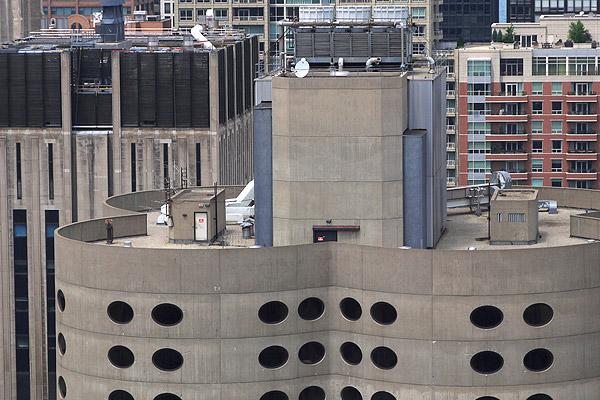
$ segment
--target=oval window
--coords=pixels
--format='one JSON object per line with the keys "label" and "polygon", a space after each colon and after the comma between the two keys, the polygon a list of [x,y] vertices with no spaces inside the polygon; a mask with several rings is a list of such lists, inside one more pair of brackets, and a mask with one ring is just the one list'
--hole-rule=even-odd
{"label": "oval window", "polygon": [[371,396],[371,400],[396,400],[395,395],[394,397],[391,393],[383,391],[379,391],[379,392],[374,393],[372,397]]}
{"label": "oval window", "polygon": [[278,368],[282,366],[287,362],[289,355],[286,349],[280,346],[270,346],[261,351],[258,357],[259,364],[266,368],[273,369]]}
{"label": "oval window", "polygon": [[308,342],[301,347],[298,352],[298,356],[300,360],[303,364],[307,364],[311,365],[320,362],[324,358],[325,354],[325,349],[323,345],[317,342]]}
{"label": "oval window", "polygon": [[486,305],[477,308],[471,312],[470,317],[471,322],[477,327],[483,329],[491,329],[497,327],[503,320],[503,314],[501,310],[494,306]]}
{"label": "oval window", "polygon": [[301,391],[299,395],[299,400],[324,400],[325,398],[325,393],[323,389],[317,386],[309,386]]}
{"label": "oval window", "polygon": [[134,314],[133,310],[130,305],[124,302],[120,301],[115,301],[110,304],[107,308],[107,313],[110,319],[114,322],[120,324],[125,324],[130,322],[133,318]]}
{"label": "oval window", "polygon": [[387,347],[382,346],[374,349],[371,353],[371,359],[375,366],[381,369],[387,370],[391,369],[395,367],[397,363],[397,357],[394,351]]}
{"label": "oval window", "polygon": [[66,342],[64,337],[62,333],[59,333],[57,339],[57,341],[59,352],[62,356],[63,355],[66,353]]}
{"label": "oval window", "polygon": [[180,368],[183,364],[184,360],[182,354],[176,350],[168,348],[165,348],[158,350],[153,354],[152,359],[153,364],[159,369],[165,371],[174,371]]}
{"label": "oval window", "polygon": [[258,312],[258,316],[261,321],[268,324],[275,324],[279,323],[283,321],[287,318],[288,314],[288,307],[283,303],[279,301],[271,301],[261,306]]}
{"label": "oval window", "polygon": [[181,309],[177,306],[173,304],[168,303],[164,303],[158,305],[153,308],[151,315],[153,320],[158,324],[164,326],[172,326],[176,325],[182,321],[183,317],[183,313]]}
{"label": "oval window", "polygon": [[390,304],[386,302],[377,302],[372,306],[370,311],[373,319],[378,323],[384,325],[389,325],[393,323],[397,318],[397,312],[395,308]]}
{"label": "oval window", "polygon": [[116,390],[112,392],[108,395],[108,400],[134,400],[133,396],[129,393],[123,390]]}
{"label": "oval window", "polygon": [[301,318],[305,320],[315,320],[322,316],[324,312],[325,307],[323,302],[319,299],[315,297],[312,297],[305,299],[299,304],[298,309],[298,313]]}
{"label": "oval window", "polygon": [[163,393],[158,395],[153,399],[156,400],[182,400],[180,397],[174,394],[168,393]]}
{"label": "oval window", "polygon": [[344,361],[352,365],[358,365],[362,360],[362,352],[359,346],[354,343],[350,342],[346,342],[341,345],[340,350],[341,355]]}
{"label": "oval window", "polygon": [[546,325],[552,320],[553,316],[553,309],[547,304],[541,303],[537,303],[531,305],[524,310],[523,317],[524,321],[529,325],[536,327],[540,327]]}
{"label": "oval window", "polygon": [[353,298],[348,297],[343,299],[340,303],[340,309],[343,316],[347,319],[351,321],[356,321],[361,318],[362,313],[362,309],[358,301]]}
{"label": "oval window", "polygon": [[62,312],[64,312],[65,308],[65,297],[63,291],[59,289],[57,292],[57,298],[59,310]]}
{"label": "oval window", "polygon": [[362,396],[359,390],[358,391],[355,387],[347,386],[348,387],[344,387],[341,391],[341,399],[344,400],[362,400]]}
{"label": "oval window", "polygon": [[484,397],[480,397],[475,400],[499,400],[498,398],[490,396],[482,396]]}
{"label": "oval window", "polygon": [[121,368],[127,368],[131,366],[134,362],[134,355],[131,350],[126,347],[122,346],[114,346],[109,350],[108,354],[108,358],[111,363],[116,367]]}
{"label": "oval window", "polygon": [[58,383],[59,393],[62,398],[65,398],[67,393],[67,388],[66,383],[63,377],[61,375],[58,380]]}
{"label": "oval window", "polygon": [[472,369],[479,373],[484,374],[490,374],[494,373],[498,371],[502,368],[504,362],[503,357],[499,354],[495,352],[491,351],[483,351],[476,354],[472,357],[470,362]]}
{"label": "oval window", "polygon": [[288,396],[283,392],[281,391],[269,391],[261,396],[260,400],[289,400]]}
{"label": "oval window", "polygon": [[553,361],[553,354],[549,350],[540,348],[529,351],[525,356],[523,362],[526,368],[531,371],[536,372],[541,372],[547,370],[552,365]]}
{"label": "oval window", "polygon": [[535,394],[527,398],[527,400],[553,400],[549,395],[538,393],[539,394]]}

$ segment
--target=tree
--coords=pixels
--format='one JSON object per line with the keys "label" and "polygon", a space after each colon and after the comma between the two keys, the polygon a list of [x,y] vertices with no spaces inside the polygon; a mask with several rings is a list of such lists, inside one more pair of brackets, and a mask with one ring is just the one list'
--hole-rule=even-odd
{"label": "tree", "polygon": [[461,34],[461,36],[458,37],[457,44],[457,48],[463,48],[465,44],[465,40],[464,39]]}
{"label": "tree", "polygon": [[498,40],[498,32],[495,28],[492,33],[492,40],[493,42],[497,42]]}
{"label": "tree", "polygon": [[515,41],[514,28],[512,24],[506,29],[506,33],[503,35],[502,40],[505,43],[514,43]]}
{"label": "tree", "polygon": [[571,22],[568,34],[568,39],[572,40],[572,42],[577,43],[584,43],[591,42],[592,38],[590,32],[586,29],[581,21]]}

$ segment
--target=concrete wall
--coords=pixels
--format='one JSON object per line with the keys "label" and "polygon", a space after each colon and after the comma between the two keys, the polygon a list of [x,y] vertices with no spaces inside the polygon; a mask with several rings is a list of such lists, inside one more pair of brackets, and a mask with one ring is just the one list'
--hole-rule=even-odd
{"label": "concrete wall", "polygon": [[[334,243],[253,249],[150,249],[117,247],[73,240],[74,226],[67,226],[57,231],[57,289],[65,294],[65,310],[57,312],[57,330],[65,336],[66,353],[58,356],[58,375],[65,379],[68,398],[105,399],[114,389],[126,390],[136,398],[152,398],[167,391],[186,399],[222,398],[237,399],[259,399],[266,391],[281,390],[294,399],[306,386],[317,385],[325,390],[327,398],[338,398],[341,388],[355,386],[365,399],[383,389],[401,400],[443,399],[469,400],[488,395],[502,399],[523,400],[539,392],[557,399],[595,400],[600,390],[600,316],[592,311],[600,306],[600,243],[551,248],[475,251],[404,250]],[[469,365],[472,356],[483,350],[497,351],[504,359],[504,366],[496,373],[485,375],[474,372]],[[493,305],[503,311],[503,321],[494,329],[479,329],[469,319],[472,310],[483,305]],[[173,372],[160,371],[151,363],[153,353],[160,348],[172,348],[184,355],[183,367]],[[151,317],[151,310],[160,303],[172,303],[183,309],[183,321],[172,327],[159,326]],[[534,348],[546,348],[554,354],[554,365],[544,372],[530,372],[523,366],[523,356]],[[264,369],[257,361],[260,351],[273,344],[285,347],[290,359],[279,369]],[[523,311],[533,303],[547,303],[555,313],[550,322],[540,328],[527,325],[523,319]],[[261,322],[257,315],[260,306],[275,299],[287,305],[290,314],[280,323],[272,325]],[[298,349],[308,341],[319,341],[326,349],[325,359],[315,365],[306,365],[297,360]],[[301,320],[296,311],[300,301],[313,296],[324,301],[324,315],[313,321]],[[114,368],[106,357],[109,349],[117,344],[128,347],[136,357],[133,365],[125,369]],[[107,305],[116,300],[128,303],[134,310],[133,320],[126,324],[114,324],[107,315]],[[371,318],[369,310],[378,301],[389,302],[397,311],[398,319],[390,325],[381,325]],[[397,354],[398,364],[390,370],[378,369],[369,356],[376,346],[387,346]],[[356,367],[343,361],[339,352],[342,342],[354,342],[362,349],[363,359]],[[347,296],[359,301],[363,315],[356,321],[347,320],[340,312],[339,304]],[[97,221],[78,222],[78,230],[102,238]]]}
{"label": "concrete wall", "polygon": [[407,84],[405,75],[393,74],[389,76],[377,75],[365,77],[332,78],[327,75],[305,79],[273,77],[273,213],[274,245],[312,243],[313,225],[324,225],[329,218],[334,225],[360,225],[360,232],[338,232],[338,241],[343,242],[395,247],[402,245],[402,134],[408,125],[407,110]]}
{"label": "concrete wall", "polygon": [[600,212],[594,212],[590,213],[572,215],[570,219],[570,228],[571,236],[600,240]]}
{"label": "concrete wall", "polygon": [[225,228],[226,223],[225,218],[225,195],[223,189],[215,196],[204,191],[196,197],[189,195],[184,198],[180,197],[186,192],[181,192],[172,199],[170,213],[172,217],[173,225],[169,227],[169,242],[189,243],[196,240],[195,231],[195,212],[203,212],[207,213],[207,233],[208,241],[214,240]]}
{"label": "concrete wall", "polygon": [[[518,190],[507,189],[509,190],[499,190],[495,192],[491,200],[490,238],[491,244],[528,244],[537,243],[538,237],[538,193],[531,190],[531,197],[527,198],[516,196],[511,198],[511,194],[515,194]],[[509,221],[509,215],[512,214],[524,214],[525,221]],[[505,199],[499,196],[507,196]]]}
{"label": "concrete wall", "polygon": [[40,29],[42,15],[41,0],[5,0],[0,3],[0,42],[6,42],[25,37],[32,31]]}

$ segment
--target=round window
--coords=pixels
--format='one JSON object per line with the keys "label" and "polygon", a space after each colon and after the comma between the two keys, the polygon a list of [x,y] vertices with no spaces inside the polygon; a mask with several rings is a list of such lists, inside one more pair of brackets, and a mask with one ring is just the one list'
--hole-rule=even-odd
{"label": "round window", "polygon": [[184,360],[182,354],[176,350],[168,348],[165,348],[158,350],[153,354],[152,359],[153,364],[159,369],[165,371],[174,371],[179,369],[183,364]]}
{"label": "round window", "polygon": [[261,306],[258,312],[258,316],[261,321],[267,324],[275,324],[279,323],[283,321],[287,318],[288,314],[288,307],[283,303],[279,301],[271,301]]}
{"label": "round window", "polygon": [[311,297],[304,300],[299,304],[298,309],[298,313],[301,318],[305,320],[315,320],[322,316],[324,312],[325,307],[323,301],[315,297]]}
{"label": "round window", "polygon": [[324,400],[325,398],[325,393],[323,389],[317,386],[309,386],[301,391],[299,395],[299,400]]}
{"label": "round window", "polygon": [[552,320],[553,316],[553,309],[547,304],[541,303],[537,303],[531,305],[524,310],[523,317],[524,321],[528,324],[535,327],[539,327],[543,326],[547,324]]}
{"label": "round window", "polygon": [[156,305],[153,309],[151,315],[154,321],[158,324],[164,326],[172,326],[176,325],[182,321],[183,317],[183,313],[181,309],[177,306],[173,304],[167,303]]}
{"label": "round window", "polygon": [[387,347],[382,346],[374,349],[371,353],[371,359],[375,366],[381,369],[387,370],[391,369],[395,367],[397,363],[397,357],[394,351]]}
{"label": "round window", "polygon": [[66,353],[66,342],[64,337],[62,333],[59,333],[57,337],[57,341],[59,352],[62,356],[63,355]]}
{"label": "round window", "polygon": [[479,373],[484,374],[490,374],[494,373],[498,371],[502,368],[504,362],[503,357],[499,354],[495,352],[491,351],[483,351],[476,354],[472,357],[470,362],[472,369]]}
{"label": "round window", "polygon": [[547,370],[552,365],[553,361],[553,354],[549,350],[540,348],[529,351],[525,356],[523,362],[526,368],[531,371],[536,372],[541,372]]}
{"label": "round window", "polygon": [[261,396],[260,400],[289,400],[288,396],[283,392],[281,391],[269,391]]}
{"label": "round window", "polygon": [[116,390],[112,392],[108,395],[108,400],[134,400],[133,396],[129,393],[123,390]]}
{"label": "round window", "polygon": [[343,299],[340,303],[340,309],[343,316],[347,319],[351,321],[356,321],[361,318],[362,313],[362,309],[359,302],[353,298],[348,297]]}
{"label": "round window", "polygon": [[483,329],[490,329],[498,326],[503,320],[503,314],[501,310],[494,306],[486,305],[477,308],[471,312],[470,317],[471,322],[477,327]]}
{"label": "round window", "polygon": [[125,324],[130,322],[133,318],[134,314],[133,310],[130,305],[124,302],[120,301],[115,301],[110,304],[107,308],[107,313],[110,319],[114,322],[120,324]]}
{"label": "round window", "polygon": [[395,308],[390,304],[386,302],[378,302],[373,305],[370,310],[372,318],[378,323],[384,325],[389,325],[393,323],[397,318],[397,312]]}
{"label": "round window", "polygon": [[63,377],[61,375],[58,379],[58,385],[59,393],[62,398],[65,398],[67,393],[67,388],[66,383]]}
{"label": "round window", "polygon": [[308,342],[301,347],[298,352],[298,356],[300,360],[303,364],[307,364],[311,365],[320,362],[324,358],[325,354],[325,350],[324,346],[320,343],[316,342]]}
{"label": "round window", "polygon": [[65,308],[65,297],[63,291],[59,289],[57,292],[57,299],[59,310],[62,312],[64,312]]}
{"label": "round window", "polygon": [[359,390],[358,391],[355,387],[347,386],[348,387],[344,387],[341,391],[341,399],[344,400],[362,400],[362,396]]}
{"label": "round window", "polygon": [[354,343],[350,342],[346,342],[341,345],[340,350],[341,355],[344,361],[352,365],[358,365],[362,360],[362,352],[359,346]]}
{"label": "round window", "polygon": [[127,368],[134,364],[134,355],[131,350],[126,347],[118,345],[111,348],[108,352],[108,358],[111,363],[116,367],[121,368]]}
{"label": "round window", "polygon": [[278,368],[282,366],[287,362],[289,355],[286,349],[280,346],[270,346],[261,351],[258,357],[259,364],[264,367],[269,369],[273,369]]}

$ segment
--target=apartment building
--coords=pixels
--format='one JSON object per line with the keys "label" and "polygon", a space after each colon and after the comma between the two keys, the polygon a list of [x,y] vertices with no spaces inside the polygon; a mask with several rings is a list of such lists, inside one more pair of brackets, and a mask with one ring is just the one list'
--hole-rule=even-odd
{"label": "apartment building", "polygon": [[[60,29],[68,29],[87,28],[87,26],[78,26],[73,24],[80,21],[71,19],[69,23],[70,16],[81,16],[91,20],[94,13],[98,13],[102,10],[99,0],[43,0],[42,17],[41,27],[46,28],[53,26]],[[154,11],[154,0],[125,0],[123,7],[123,14],[127,16],[133,16],[133,12],[137,10],[142,10],[151,15]]]}
{"label": "apartment building", "polygon": [[516,48],[512,46],[471,46],[459,51],[459,120],[460,164],[459,181],[461,185],[484,183],[492,171],[503,170],[510,172],[514,183],[541,186],[581,188],[598,188],[598,93],[600,89],[600,79],[598,75],[599,50],[591,48],[591,44],[584,44],[577,48],[554,47],[549,48]]}

